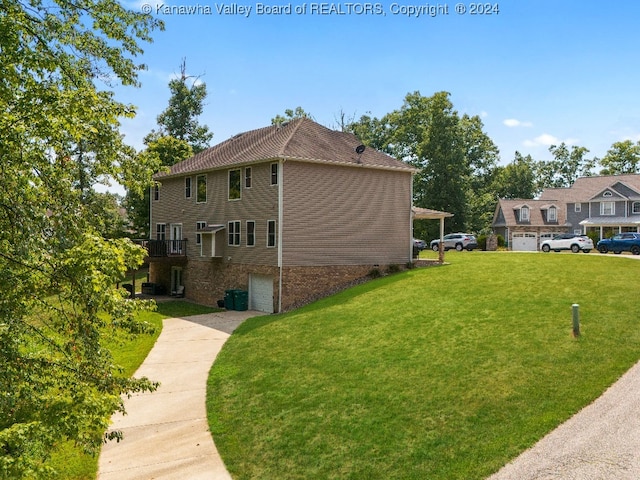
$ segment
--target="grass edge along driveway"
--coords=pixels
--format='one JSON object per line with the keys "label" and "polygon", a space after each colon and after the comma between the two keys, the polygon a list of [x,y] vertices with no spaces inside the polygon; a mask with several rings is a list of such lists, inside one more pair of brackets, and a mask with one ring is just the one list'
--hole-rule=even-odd
{"label": "grass edge along driveway", "polygon": [[[243,323],[225,344],[210,373],[208,392],[209,420],[215,443],[234,478],[319,478],[484,479],[594,399],[637,361],[640,355],[640,305],[635,294],[640,286],[639,264],[633,260],[615,261],[596,255],[449,252],[446,266],[413,270],[372,281],[287,314],[255,318]],[[582,336],[576,340],[571,333],[571,304],[581,305]]]}
{"label": "grass edge along driveway", "polygon": [[[145,359],[162,331],[163,319],[175,317],[185,317],[218,311],[217,309],[179,300],[171,301],[158,303],[156,312],[140,312],[141,319],[151,323],[155,329],[154,334],[144,335],[126,336],[118,340],[108,339],[106,342],[114,357],[114,361],[123,368],[123,375],[132,376]],[[51,464],[57,472],[57,478],[63,478],[69,480],[87,480],[96,478],[98,469],[98,456],[92,456],[87,454],[70,442],[61,442],[52,457]]]}

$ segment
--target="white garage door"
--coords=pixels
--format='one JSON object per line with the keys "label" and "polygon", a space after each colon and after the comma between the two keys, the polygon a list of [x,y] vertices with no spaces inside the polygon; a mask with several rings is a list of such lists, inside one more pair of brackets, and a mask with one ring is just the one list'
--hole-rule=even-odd
{"label": "white garage door", "polygon": [[512,238],[512,251],[537,251],[537,237],[536,233],[530,233],[526,232],[524,233],[513,233]]}
{"label": "white garage door", "polygon": [[249,308],[252,310],[260,311],[268,313],[274,313],[273,302],[273,277],[251,274],[249,278]]}

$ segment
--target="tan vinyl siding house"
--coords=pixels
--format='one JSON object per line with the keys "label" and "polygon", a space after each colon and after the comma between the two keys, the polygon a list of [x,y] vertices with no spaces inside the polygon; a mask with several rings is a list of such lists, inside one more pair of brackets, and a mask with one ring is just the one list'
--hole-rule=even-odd
{"label": "tan vinyl siding house", "polygon": [[286,310],[327,294],[365,276],[374,268],[382,269],[392,265],[405,265],[412,261],[411,197],[413,168],[371,148],[359,153],[354,150],[361,143],[353,135],[328,129],[308,119],[301,119],[288,123],[245,132],[172,167],[171,171],[155,176],[160,185],[157,200],[151,202],[151,240],[162,244],[167,255],[150,256],[150,281],[173,291],[181,284],[187,297],[206,304],[214,304],[230,289],[249,290],[249,307],[272,312]]}
{"label": "tan vinyl siding house", "polygon": [[410,228],[411,195],[407,187],[407,175],[403,172],[383,172],[378,170],[297,162],[285,162],[283,233],[284,237],[283,266],[376,264],[382,261],[386,264],[401,264],[407,262]]}

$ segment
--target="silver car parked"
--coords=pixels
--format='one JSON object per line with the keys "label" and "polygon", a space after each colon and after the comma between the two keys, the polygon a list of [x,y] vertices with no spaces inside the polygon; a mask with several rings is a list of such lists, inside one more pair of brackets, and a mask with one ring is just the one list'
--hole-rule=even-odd
{"label": "silver car parked", "polygon": [[[478,248],[477,240],[474,235],[465,233],[451,233],[453,234],[448,234],[443,237],[444,246],[444,250],[454,249],[458,251],[466,250],[471,251],[476,248]],[[439,251],[439,246],[440,240],[436,239],[430,242],[430,246],[433,251]]]}

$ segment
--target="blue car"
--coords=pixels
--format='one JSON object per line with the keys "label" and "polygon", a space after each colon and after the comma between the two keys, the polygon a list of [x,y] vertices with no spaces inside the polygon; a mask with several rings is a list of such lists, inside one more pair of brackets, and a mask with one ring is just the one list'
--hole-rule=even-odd
{"label": "blue car", "polygon": [[605,254],[612,250],[615,254],[619,254],[623,251],[628,251],[635,255],[640,255],[640,233],[632,233],[628,232],[614,235],[612,238],[604,239],[600,240],[597,244],[597,248],[599,252]]}

